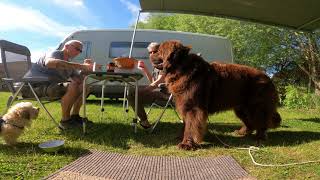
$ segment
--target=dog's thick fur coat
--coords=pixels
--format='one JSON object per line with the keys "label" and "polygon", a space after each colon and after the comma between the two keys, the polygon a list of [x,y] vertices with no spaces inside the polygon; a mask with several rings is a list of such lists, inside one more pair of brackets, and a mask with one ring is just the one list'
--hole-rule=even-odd
{"label": "dog's thick fur coat", "polygon": [[22,133],[25,127],[29,127],[31,125],[32,119],[36,119],[38,117],[39,109],[39,108],[33,106],[32,103],[28,102],[21,102],[11,107],[8,111],[2,118],[4,121],[1,126],[1,131],[0,133],[3,138],[8,145],[15,145],[17,141],[17,139]]}
{"label": "dog's thick fur coat", "polygon": [[183,140],[178,146],[183,149],[196,149],[202,141],[207,128],[207,123],[208,115],[229,109],[233,109],[235,113],[243,123],[242,128],[237,132],[242,135],[249,134],[256,130],[256,136],[258,140],[262,140],[266,138],[266,130],[269,128],[277,128],[280,124],[281,118],[276,109],[278,102],[278,94],[274,85],[269,77],[261,71],[247,66],[235,64],[212,63],[210,64],[201,57],[195,54],[189,54],[190,48],[182,45],[179,41],[166,41],[161,44],[158,52],[152,57],[163,61],[163,69],[166,76],[165,80],[169,90],[174,96],[177,110],[184,120],[184,129]]}

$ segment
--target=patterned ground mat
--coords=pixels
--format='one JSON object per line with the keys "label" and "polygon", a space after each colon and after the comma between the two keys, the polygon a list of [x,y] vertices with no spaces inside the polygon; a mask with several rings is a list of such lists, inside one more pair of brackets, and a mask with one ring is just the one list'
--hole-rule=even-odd
{"label": "patterned ground mat", "polygon": [[44,179],[66,179],[79,180],[86,179],[103,180],[107,179],[122,180],[131,180],[129,179],[137,180],[139,179],[144,180],[148,179],[152,180],[161,179],[168,179],[177,180],[181,179],[186,180],[197,179],[221,179],[225,180],[232,179],[251,179],[246,171],[230,156],[221,156],[213,158],[191,157],[187,157],[138,156],[96,151],[90,151],[90,153],[84,155],[68,165],[62,168],[53,174]]}

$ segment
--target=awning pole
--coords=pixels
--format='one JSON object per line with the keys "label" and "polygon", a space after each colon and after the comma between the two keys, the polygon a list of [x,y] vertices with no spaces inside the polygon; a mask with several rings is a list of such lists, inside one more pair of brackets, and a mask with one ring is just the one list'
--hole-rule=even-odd
{"label": "awning pole", "polygon": [[131,43],[131,44],[129,55],[130,59],[132,55],[133,45],[135,37],[137,26],[138,24],[141,11],[142,10],[139,10],[136,22],[134,29],[132,38]]}

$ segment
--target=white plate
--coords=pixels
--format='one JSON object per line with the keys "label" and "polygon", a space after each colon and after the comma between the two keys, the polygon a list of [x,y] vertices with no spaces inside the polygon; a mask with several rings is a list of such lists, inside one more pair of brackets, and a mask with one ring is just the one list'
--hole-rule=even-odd
{"label": "white plate", "polygon": [[51,140],[46,142],[45,142],[38,145],[39,147],[40,148],[44,150],[45,151],[49,152],[53,152],[58,150],[64,145],[64,141],[62,140]]}

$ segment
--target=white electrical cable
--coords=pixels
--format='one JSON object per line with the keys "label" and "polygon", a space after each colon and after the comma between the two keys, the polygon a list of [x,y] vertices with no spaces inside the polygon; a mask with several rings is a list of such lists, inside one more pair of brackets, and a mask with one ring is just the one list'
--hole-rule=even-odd
{"label": "white electrical cable", "polygon": [[281,167],[288,166],[299,165],[313,163],[319,163],[320,161],[320,160],[310,161],[301,162],[295,163],[279,164],[265,164],[257,163],[254,158],[252,154],[252,151],[259,151],[260,149],[259,147],[251,146],[247,148],[239,148],[231,146],[225,143],[214,133],[215,137],[225,146],[227,147],[234,148],[241,150],[248,150],[249,155],[253,163],[258,166],[271,167]]}
{"label": "white electrical cable", "polygon": [[319,163],[320,161],[320,160],[312,161],[307,161],[294,163],[280,164],[265,164],[257,163],[254,158],[251,152],[251,150],[257,151],[260,149],[257,147],[251,146],[248,148],[248,152],[252,161],[255,165],[267,167],[281,167],[288,166],[299,165],[313,163]]}

